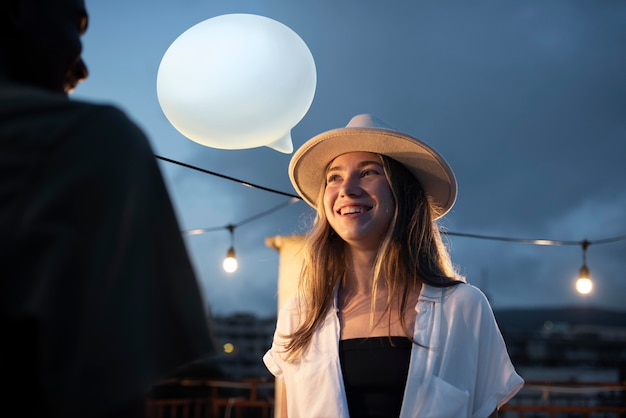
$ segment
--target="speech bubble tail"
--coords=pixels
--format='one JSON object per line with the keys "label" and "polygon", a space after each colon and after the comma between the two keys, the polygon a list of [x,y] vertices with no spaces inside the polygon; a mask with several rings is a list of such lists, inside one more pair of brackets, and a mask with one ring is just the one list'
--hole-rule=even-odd
{"label": "speech bubble tail", "polygon": [[289,132],[284,136],[275,141],[264,145],[279,152],[289,154],[293,152],[293,146],[292,142],[291,133]]}

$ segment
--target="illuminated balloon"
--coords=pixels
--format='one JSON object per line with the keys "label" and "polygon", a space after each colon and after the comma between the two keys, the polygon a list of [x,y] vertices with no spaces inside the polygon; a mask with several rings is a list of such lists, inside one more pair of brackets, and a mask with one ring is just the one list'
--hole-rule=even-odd
{"label": "illuminated balloon", "polygon": [[302,39],[284,24],[262,16],[247,14],[227,14],[208,19],[189,28],[174,41],[163,56],[157,74],[157,94],[160,105],[169,122],[186,137],[205,146],[224,149],[241,149],[266,146],[285,153],[292,153],[291,130],[306,114],[312,102],[316,86],[316,70],[312,54]]}

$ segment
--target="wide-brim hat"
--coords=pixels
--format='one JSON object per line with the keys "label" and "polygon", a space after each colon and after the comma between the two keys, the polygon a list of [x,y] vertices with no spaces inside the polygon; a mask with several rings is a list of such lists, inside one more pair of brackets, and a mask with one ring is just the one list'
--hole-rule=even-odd
{"label": "wide-brim hat", "polygon": [[346,127],[323,132],[304,143],[294,154],[289,165],[289,177],[296,191],[309,205],[316,207],[316,202],[321,188],[325,182],[325,171],[330,162],[340,155],[350,152],[360,151],[376,153],[390,157],[404,165],[414,176],[437,209],[437,218],[445,215],[454,205],[457,195],[457,184],[453,171],[443,157],[431,147],[418,139],[389,127],[386,123],[374,116],[363,113],[352,118]]}

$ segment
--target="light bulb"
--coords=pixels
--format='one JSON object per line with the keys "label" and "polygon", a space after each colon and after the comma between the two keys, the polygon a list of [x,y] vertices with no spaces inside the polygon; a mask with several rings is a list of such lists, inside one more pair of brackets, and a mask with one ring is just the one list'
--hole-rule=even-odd
{"label": "light bulb", "polygon": [[593,283],[590,277],[590,273],[588,268],[584,263],[579,272],[579,277],[576,282],[576,289],[580,294],[585,295],[589,294],[593,288]]}
{"label": "light bulb", "polygon": [[593,282],[588,278],[579,278],[576,282],[576,289],[580,294],[585,295],[589,294],[592,291],[593,287]]}
{"label": "light bulb", "polygon": [[234,249],[232,246],[228,251],[226,257],[223,262],[223,269],[228,273],[232,273],[236,271],[238,267],[238,263],[236,257],[235,259],[235,254]]}
{"label": "light bulb", "polygon": [[590,273],[588,268],[584,263],[579,272],[579,279],[590,279]]}

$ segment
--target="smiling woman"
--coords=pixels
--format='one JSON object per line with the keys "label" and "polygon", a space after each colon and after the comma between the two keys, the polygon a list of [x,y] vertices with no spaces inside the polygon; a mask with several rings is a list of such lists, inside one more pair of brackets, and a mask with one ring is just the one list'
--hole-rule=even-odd
{"label": "smiling woman", "polygon": [[316,219],[306,239],[304,261],[297,295],[281,307],[272,346],[264,357],[265,364],[274,375],[283,380],[281,414],[302,417],[324,416],[343,417],[493,416],[524,384],[514,369],[490,307],[484,295],[455,272],[436,223],[454,204],[457,189],[454,174],[443,158],[427,144],[392,129],[371,115],[359,115],[352,119],[347,127],[323,133],[306,142],[293,156],[289,172],[293,185],[302,197],[317,210]]}

